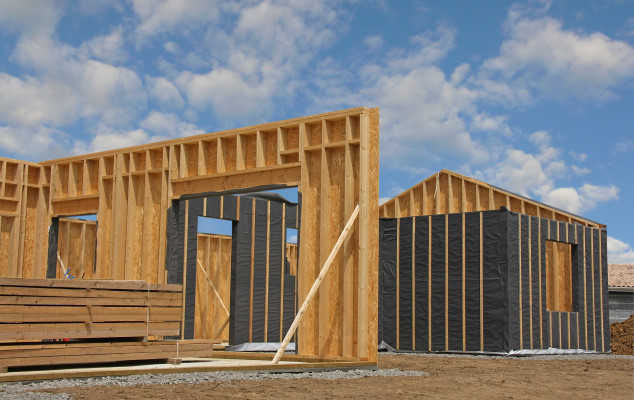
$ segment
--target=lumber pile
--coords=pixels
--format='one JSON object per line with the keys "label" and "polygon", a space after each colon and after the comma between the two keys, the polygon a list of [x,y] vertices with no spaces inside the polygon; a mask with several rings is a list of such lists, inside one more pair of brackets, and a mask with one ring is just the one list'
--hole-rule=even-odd
{"label": "lumber pile", "polygon": [[146,338],[150,336],[179,336],[182,313],[182,285],[149,284],[142,281],[66,280],[0,278],[0,341],[34,341],[50,339]]}
{"label": "lumber pile", "polygon": [[123,342],[34,343],[4,345],[0,345],[0,369],[5,369],[9,367],[38,366],[97,363],[105,363],[129,361],[179,359],[190,357],[213,357],[213,341],[207,340],[186,340],[182,341]]}

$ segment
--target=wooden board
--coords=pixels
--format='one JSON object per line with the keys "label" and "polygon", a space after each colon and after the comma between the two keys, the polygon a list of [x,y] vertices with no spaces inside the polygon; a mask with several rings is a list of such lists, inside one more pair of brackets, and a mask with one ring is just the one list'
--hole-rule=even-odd
{"label": "wooden board", "polygon": [[69,343],[0,345],[0,367],[48,366],[53,365],[106,363],[126,361],[151,360],[158,360],[171,358],[194,357],[212,357],[214,341],[154,341],[152,342]]}

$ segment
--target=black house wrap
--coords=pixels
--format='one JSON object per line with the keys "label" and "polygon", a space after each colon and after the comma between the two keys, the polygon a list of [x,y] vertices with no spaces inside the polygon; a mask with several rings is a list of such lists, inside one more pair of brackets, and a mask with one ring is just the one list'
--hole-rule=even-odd
{"label": "black house wrap", "polygon": [[[549,349],[610,352],[610,337],[608,317],[607,262],[606,230],[521,214],[503,208],[499,210],[400,218],[381,218],[380,223],[380,252],[379,341],[397,350],[414,351],[517,353],[545,352]],[[571,244],[572,312],[550,311],[547,307],[546,240]]]}
{"label": "black house wrap", "polygon": [[198,216],[217,218],[234,221],[232,240],[229,338],[230,345],[254,342],[281,342],[294,317],[296,297],[295,276],[285,274],[286,228],[297,228],[297,204],[286,201],[278,195],[262,195],[258,194],[238,196],[229,195],[221,196],[211,194],[207,196],[174,200],[173,205],[168,211],[168,248],[166,264],[168,272],[168,283],[185,284],[184,339],[194,339],[197,257]]}

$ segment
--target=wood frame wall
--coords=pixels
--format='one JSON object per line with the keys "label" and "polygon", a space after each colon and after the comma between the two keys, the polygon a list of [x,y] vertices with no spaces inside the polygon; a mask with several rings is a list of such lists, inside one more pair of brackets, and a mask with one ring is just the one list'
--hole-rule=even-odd
{"label": "wood frame wall", "polygon": [[46,273],[48,225],[49,184],[47,174],[51,170],[34,163],[0,158],[0,277],[44,278]]}
{"label": "wood frame wall", "polygon": [[385,202],[379,206],[380,217],[391,218],[464,212],[494,210],[504,207],[511,211],[533,216],[571,223],[575,223],[591,227],[605,227],[603,225],[516,194],[449,170],[443,169],[393,198]]}
{"label": "wood frame wall", "polygon": [[378,197],[378,157],[379,109],[356,108],[346,110],[116,150],[49,161],[34,164],[2,159],[0,203],[1,216],[0,259],[6,276],[43,277],[46,269],[47,231],[52,217],[97,213],[97,278],[124,279],[141,279],[153,283],[165,283],[166,237],[167,211],[173,199],[201,193],[230,191],[265,185],[297,186],[302,195],[300,261],[301,268],[298,284],[298,302],[302,302],[345,223],[358,203],[360,214],[354,229],[298,331],[298,350],[301,355],[345,356],[376,362],[377,329]]}

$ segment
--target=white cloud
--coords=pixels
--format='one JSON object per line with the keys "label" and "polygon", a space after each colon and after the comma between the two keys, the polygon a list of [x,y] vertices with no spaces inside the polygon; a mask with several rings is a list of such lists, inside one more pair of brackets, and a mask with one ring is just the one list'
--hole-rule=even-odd
{"label": "white cloud", "polygon": [[623,141],[616,144],[616,150],[620,152],[628,152],[634,150],[634,141],[630,139],[628,139]]}
{"label": "white cloud", "polygon": [[562,158],[562,152],[551,145],[551,138],[549,133],[544,131],[538,131],[528,136],[529,140],[537,147],[538,152],[532,153],[514,148],[508,148],[500,161],[494,165],[478,175],[482,175],[485,180],[506,189],[528,197],[536,198],[547,204],[574,213],[581,213],[592,209],[601,203],[618,199],[619,188],[613,185],[607,186],[599,186],[586,183],[579,187],[558,187],[557,180],[569,177],[569,171],[580,176],[587,174],[591,171],[586,168],[580,168],[576,166],[568,167]]}
{"label": "white cloud", "polygon": [[22,79],[0,72],[0,121],[18,126],[33,126],[43,124],[50,124],[54,126],[59,126],[73,121],[81,107],[80,103],[75,91],[70,87],[62,82],[53,79],[39,80],[30,76]]}
{"label": "white cloud", "polygon": [[575,174],[580,176],[589,174],[592,171],[588,168],[579,167],[574,165],[570,167],[572,168],[571,169]]}
{"label": "white cloud", "polygon": [[485,171],[486,180],[503,188],[525,196],[533,197],[552,189],[554,185],[553,179],[547,173],[546,168],[549,164],[549,159],[544,159],[543,154],[532,154],[516,149],[513,148],[506,150],[505,156],[500,162]]}
{"label": "white cloud", "polygon": [[634,249],[631,245],[610,236],[607,237],[608,257],[608,263],[625,264],[634,264]]}
{"label": "white cloud", "polygon": [[78,154],[86,154],[108,150],[121,148],[144,144],[150,142],[150,136],[144,131],[140,129],[129,131],[118,132],[102,126],[102,132],[97,134],[89,144],[79,141],[75,142],[73,153]]}
{"label": "white cloud", "polygon": [[173,41],[168,41],[163,44],[164,49],[168,52],[174,54],[178,54],[180,51],[180,46],[176,43]]}
{"label": "white cloud", "polygon": [[188,30],[194,28],[211,21],[216,21],[219,16],[219,7],[218,2],[210,0],[132,0],[133,9],[140,21],[136,28],[136,32],[142,37],[147,37],[165,32],[169,32],[179,30]]}
{"label": "white cloud", "polygon": [[61,1],[45,0],[27,0],[17,1],[5,0],[0,2],[0,27],[4,26],[29,36],[43,36],[52,34],[58,22],[62,16]]}
{"label": "white cloud", "polygon": [[0,149],[15,154],[25,160],[39,161],[43,159],[51,159],[56,157],[56,155],[62,156],[67,155],[67,146],[70,141],[68,136],[64,132],[43,126],[37,127],[22,127],[0,126]]}
{"label": "white cloud", "polygon": [[478,83],[490,98],[511,105],[519,105],[531,103],[538,98],[604,100],[617,97],[615,90],[625,85],[631,85],[634,80],[634,48],[628,43],[612,39],[601,33],[585,34],[564,29],[561,22],[550,17],[532,18],[520,10],[512,9],[506,24],[506,32],[509,37],[501,46],[499,56],[484,61]]}
{"label": "white cloud", "polygon": [[78,48],[58,43],[49,37],[31,37],[21,36],[12,57],[22,66],[35,71],[36,77],[17,77],[6,74],[0,75],[0,102],[4,107],[0,114],[0,121],[30,125],[39,124],[49,124],[59,126],[73,123],[82,118],[96,117],[106,122],[118,125],[129,123],[146,104],[146,97],[142,82],[136,73],[129,68],[119,67],[90,58],[93,53],[100,52],[104,58],[115,57],[117,45],[110,47],[106,43],[111,43],[111,39],[98,39]]}
{"label": "white cloud", "polygon": [[249,116],[267,114],[273,109],[270,100],[274,95],[277,87],[273,82],[248,82],[239,74],[232,70],[224,68],[217,68],[204,75],[185,73],[180,76],[178,80],[180,86],[184,88],[190,103],[198,109],[205,109],[211,106],[216,114],[223,119],[238,119],[243,116]]}
{"label": "white cloud", "polygon": [[594,208],[600,203],[618,199],[619,188],[615,186],[598,186],[589,184],[585,184],[577,189],[569,187],[557,188],[545,194],[542,199],[545,203],[564,210],[574,213],[580,213]]}
{"label": "white cloud", "polygon": [[122,28],[115,28],[110,34],[98,36],[82,44],[80,49],[87,51],[90,56],[108,63],[119,63],[125,61],[128,56],[124,48],[125,42]]}
{"label": "white cloud", "polygon": [[139,124],[143,129],[161,136],[170,137],[170,138],[183,137],[203,134],[206,132],[193,124],[182,121],[174,114],[169,114],[153,111]]}
{"label": "white cloud", "polygon": [[[212,110],[218,117],[226,122],[231,120],[254,121],[266,119],[280,102],[291,102],[300,87],[305,84],[300,79],[301,72],[314,68],[310,63],[323,47],[331,45],[335,38],[341,16],[331,7],[330,3],[305,0],[291,2],[270,0],[257,3],[241,3],[239,7],[223,9],[229,19],[236,19],[236,25],[226,28],[214,26],[209,28],[205,40],[214,46],[212,52],[203,45],[200,51],[189,53],[183,58],[189,66],[203,72],[184,71],[179,74],[176,82],[192,106],[199,110]],[[262,21],[266,21],[266,29],[262,25]]]}
{"label": "white cloud", "polygon": [[369,36],[364,39],[364,43],[370,51],[376,51],[380,50],[383,46],[384,45],[384,41],[381,36],[377,35],[372,35],[374,36]]}
{"label": "white cloud", "polygon": [[362,96],[381,106],[382,130],[382,154],[395,162],[407,164],[406,159],[420,158],[423,154],[439,150],[447,155],[452,152],[466,157],[477,163],[488,159],[488,151],[479,143],[473,139],[467,129],[464,115],[473,105],[475,94],[467,88],[446,80],[444,73],[439,68],[432,66],[421,66],[405,73],[383,74],[373,84],[362,91]]}
{"label": "white cloud", "polygon": [[146,77],[145,79],[148,86],[150,97],[159,103],[162,107],[172,109],[180,109],[185,106],[185,102],[178,89],[167,79],[163,77],[151,78],[153,77]]}

